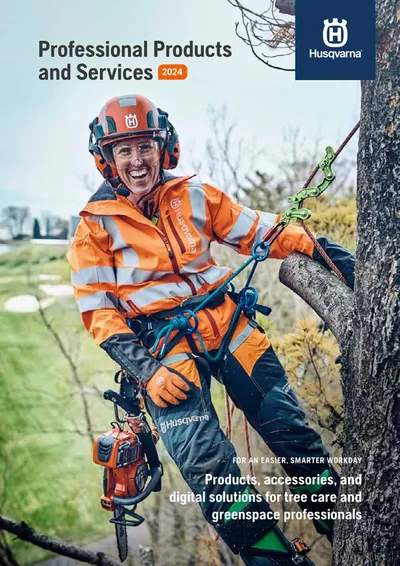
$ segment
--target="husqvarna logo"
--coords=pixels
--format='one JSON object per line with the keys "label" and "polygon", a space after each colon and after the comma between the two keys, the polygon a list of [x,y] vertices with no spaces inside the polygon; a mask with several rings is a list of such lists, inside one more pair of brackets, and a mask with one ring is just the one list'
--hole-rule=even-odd
{"label": "husqvarna logo", "polygon": [[203,415],[197,415],[164,421],[162,421],[157,425],[162,433],[166,433],[167,430],[184,425],[188,425],[194,422],[209,421],[209,417],[208,413]]}
{"label": "husqvarna logo", "polygon": [[191,232],[182,213],[181,206],[181,199],[175,198],[170,201],[170,204],[176,216],[176,219],[179,225],[181,230],[188,242],[190,246],[190,251],[195,253],[196,249],[196,241]]}
{"label": "husqvarna logo", "polygon": [[125,121],[127,129],[128,128],[133,129],[138,127],[138,122],[137,115],[135,114],[130,114],[125,116]]}
{"label": "husqvarna logo", "polygon": [[347,44],[348,39],[347,20],[344,19],[339,22],[338,18],[334,18],[330,21],[329,19],[324,20],[323,39],[324,44],[328,47],[334,47],[338,48],[342,47]]}

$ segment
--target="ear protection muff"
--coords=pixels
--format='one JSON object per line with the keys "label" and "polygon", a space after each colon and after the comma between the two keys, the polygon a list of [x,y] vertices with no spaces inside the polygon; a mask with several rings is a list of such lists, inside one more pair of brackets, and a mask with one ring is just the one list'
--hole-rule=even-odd
{"label": "ear protection muff", "polygon": [[179,159],[180,155],[180,149],[179,138],[178,134],[176,130],[172,124],[168,119],[168,113],[164,111],[159,108],[157,108],[160,116],[159,121],[165,117],[167,134],[162,165],[162,169],[174,169],[178,164]]}
{"label": "ear protection muff", "polygon": [[96,167],[102,176],[106,179],[110,179],[118,176],[116,167],[112,163],[108,163],[105,159],[97,142],[95,132],[94,130],[95,126],[98,126],[98,118],[96,117],[89,125],[90,133],[88,146],[89,152],[93,155],[95,162]]}

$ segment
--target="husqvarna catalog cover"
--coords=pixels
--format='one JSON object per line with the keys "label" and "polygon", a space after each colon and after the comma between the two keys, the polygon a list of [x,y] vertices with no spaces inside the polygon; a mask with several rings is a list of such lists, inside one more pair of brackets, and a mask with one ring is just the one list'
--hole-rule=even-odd
{"label": "husqvarna catalog cover", "polygon": [[58,2],[17,0],[2,7],[1,72],[0,343],[0,566],[71,566],[81,563],[109,566],[393,566],[400,564],[400,455],[399,210],[400,7],[396,0],[215,0]]}

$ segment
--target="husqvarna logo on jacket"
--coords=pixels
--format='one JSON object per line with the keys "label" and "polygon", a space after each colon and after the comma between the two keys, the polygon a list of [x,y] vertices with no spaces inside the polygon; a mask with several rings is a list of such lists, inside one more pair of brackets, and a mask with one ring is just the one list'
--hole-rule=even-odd
{"label": "husqvarna logo on jacket", "polygon": [[348,39],[347,21],[343,19],[339,22],[338,18],[334,18],[330,21],[329,19],[324,20],[323,39],[324,44],[329,47],[334,47],[338,48],[342,47],[347,43]]}
{"label": "husqvarna logo on jacket", "polygon": [[160,431],[163,433],[172,428],[184,425],[186,426],[194,422],[209,421],[209,417],[208,413],[203,415],[194,415],[189,417],[185,417],[176,419],[172,419],[165,421],[160,422],[159,425]]}
{"label": "husqvarna logo on jacket", "polygon": [[176,216],[177,223],[178,223],[181,231],[188,242],[190,247],[190,252],[196,252],[196,241],[191,232],[186,222],[182,213],[181,207],[182,203],[181,199],[175,198],[170,201],[170,204]]}

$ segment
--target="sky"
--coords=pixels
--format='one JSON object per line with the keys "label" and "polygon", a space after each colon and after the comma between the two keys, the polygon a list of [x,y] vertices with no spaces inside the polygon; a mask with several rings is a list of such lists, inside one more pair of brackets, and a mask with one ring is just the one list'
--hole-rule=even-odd
{"label": "sky", "polygon": [[[136,2],[96,0],[97,2],[36,0],[21,7],[21,2],[8,3],[2,10],[0,65],[3,87],[0,92],[1,119],[4,133],[0,142],[0,208],[10,205],[29,206],[34,217],[44,210],[66,217],[77,214],[90,197],[81,180],[86,175],[95,186],[102,181],[87,150],[88,125],[108,99],[121,94],[138,93],[147,96],[158,106],[169,112],[170,118],[179,133],[185,174],[196,173],[189,165],[188,147],[201,148],[210,133],[206,107],[226,105],[239,137],[257,140],[266,150],[272,168],[275,155],[282,150],[282,131],[297,127],[310,141],[320,135],[322,146],[337,145],[358,120],[360,105],[360,86],[358,81],[295,81],[294,74],[270,69],[256,59],[235,33],[235,22],[239,20],[239,12],[225,0],[177,0],[172,4],[163,0]],[[233,50],[230,58],[174,58],[165,56],[129,59],[39,57],[39,40],[55,45],[67,45],[72,39],[77,44],[141,44],[146,40],[152,45],[154,41],[163,41],[167,44],[184,45],[191,40],[197,44],[228,44]],[[125,67],[153,68],[154,80],[78,80],[75,69],[80,62],[92,67],[115,67],[120,63]],[[185,63],[188,68],[188,78],[183,81],[157,81],[157,67],[163,63]],[[38,77],[40,68],[65,67],[69,62],[72,66],[72,78],[68,81],[41,81]],[[257,6],[259,2],[247,0],[247,6]],[[200,179],[212,183],[212,179]]]}

